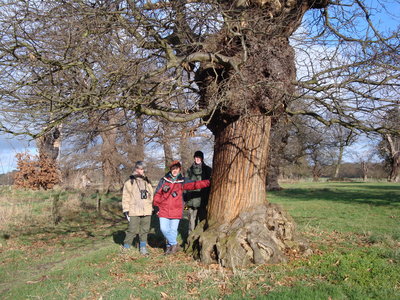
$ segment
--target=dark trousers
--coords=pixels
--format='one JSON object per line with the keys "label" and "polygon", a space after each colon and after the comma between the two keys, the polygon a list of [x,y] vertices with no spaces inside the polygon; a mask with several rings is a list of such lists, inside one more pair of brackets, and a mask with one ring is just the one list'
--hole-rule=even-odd
{"label": "dark trousers", "polygon": [[189,232],[193,231],[197,225],[199,223],[205,219],[206,219],[207,213],[205,208],[201,207],[197,208],[189,207],[188,212],[189,210]]}
{"label": "dark trousers", "polygon": [[146,242],[147,244],[147,237],[150,230],[151,216],[131,216],[128,228],[124,242],[124,244],[128,244],[131,245],[136,235],[139,235],[139,241],[142,242]]}

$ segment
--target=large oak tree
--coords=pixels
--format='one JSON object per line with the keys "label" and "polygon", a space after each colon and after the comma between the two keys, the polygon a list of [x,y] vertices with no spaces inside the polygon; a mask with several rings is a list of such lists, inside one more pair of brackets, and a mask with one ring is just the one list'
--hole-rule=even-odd
{"label": "large oak tree", "polygon": [[[371,21],[371,11],[359,0],[331,3],[326,0],[245,0],[103,1],[5,1],[1,13],[1,99],[4,104],[1,128],[5,131],[39,136],[52,126],[72,124],[85,113],[92,111],[122,110],[162,117],[171,122],[186,122],[200,118],[215,136],[212,189],[208,210],[208,220],[192,234],[188,247],[205,262],[217,261],[226,266],[282,261],[286,250],[304,250],[306,246],[296,240],[293,221],[279,208],[267,203],[265,186],[271,119],[286,113],[290,115],[302,114],[311,116],[328,125],[336,123],[346,127],[384,132],[389,130],[378,124],[378,115],[398,97],[398,37],[395,33],[381,34]],[[288,103],[301,97],[307,104],[304,110],[288,110]],[[296,79],[296,62],[301,74]],[[289,38],[301,27],[291,43]],[[306,12],[309,20],[302,24]]]}

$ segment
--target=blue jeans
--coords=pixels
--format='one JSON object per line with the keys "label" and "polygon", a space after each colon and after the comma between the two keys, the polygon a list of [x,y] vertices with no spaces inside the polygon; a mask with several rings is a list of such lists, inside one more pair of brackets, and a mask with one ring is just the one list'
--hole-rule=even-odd
{"label": "blue jeans", "polygon": [[178,224],[179,226],[180,219],[170,219],[161,217],[159,218],[160,224],[160,229],[164,236],[167,240],[167,243],[172,246],[177,244]]}

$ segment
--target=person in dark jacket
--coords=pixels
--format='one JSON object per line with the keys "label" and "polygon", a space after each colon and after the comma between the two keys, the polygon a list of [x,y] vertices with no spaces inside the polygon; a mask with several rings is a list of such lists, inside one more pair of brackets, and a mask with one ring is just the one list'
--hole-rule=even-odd
{"label": "person in dark jacket", "polygon": [[[199,223],[206,218],[207,212],[206,207],[207,207],[210,190],[210,188],[203,188],[205,189],[190,191],[186,192],[185,198],[189,213],[189,234],[196,227],[198,223]],[[194,162],[188,170],[186,174],[187,178],[194,181],[201,180],[211,179],[211,175],[212,169],[204,163],[204,155],[202,151],[196,151],[194,154]]]}
{"label": "person in dark jacket", "polygon": [[160,223],[160,229],[167,241],[166,250],[165,254],[172,254],[178,252],[178,245],[177,241],[178,227],[180,220],[182,219],[184,206],[183,195],[183,190],[192,190],[210,187],[210,180],[204,180],[191,182],[187,182],[181,173],[181,163],[175,159],[169,166],[170,170],[160,181],[156,189],[153,201],[153,205],[158,208],[158,215]]}

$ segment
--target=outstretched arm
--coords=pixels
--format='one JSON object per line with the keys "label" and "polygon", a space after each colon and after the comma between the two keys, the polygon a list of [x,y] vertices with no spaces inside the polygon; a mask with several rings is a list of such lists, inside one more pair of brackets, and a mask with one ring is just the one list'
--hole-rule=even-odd
{"label": "outstretched arm", "polygon": [[205,188],[210,186],[210,180],[202,180],[200,181],[188,182],[183,185],[183,189],[186,190],[193,190]]}

